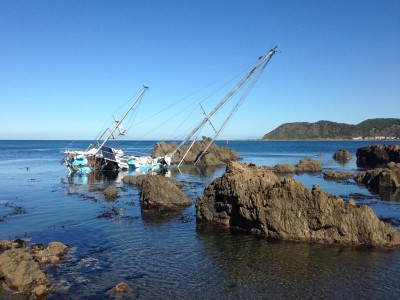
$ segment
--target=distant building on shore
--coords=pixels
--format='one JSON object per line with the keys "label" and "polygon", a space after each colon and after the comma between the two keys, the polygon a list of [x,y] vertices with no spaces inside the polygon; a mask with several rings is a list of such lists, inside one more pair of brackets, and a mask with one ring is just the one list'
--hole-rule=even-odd
{"label": "distant building on shore", "polygon": [[383,136],[378,136],[368,137],[361,136],[352,138],[354,140],[395,140],[399,139],[398,137],[390,136],[389,137]]}

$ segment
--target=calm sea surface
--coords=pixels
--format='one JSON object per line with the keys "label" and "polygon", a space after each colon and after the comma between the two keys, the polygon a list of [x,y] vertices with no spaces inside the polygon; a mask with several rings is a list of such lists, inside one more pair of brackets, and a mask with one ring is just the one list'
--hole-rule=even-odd
{"label": "calm sea surface", "polygon": [[[389,251],[365,249],[361,250],[307,243],[271,242],[242,233],[204,228],[196,226],[194,204],[180,214],[160,217],[141,213],[138,188],[122,184],[121,179],[126,173],[115,176],[108,174],[93,174],[86,176],[68,177],[66,167],[59,164],[63,156],[60,151],[70,145],[71,141],[0,141],[0,239],[22,238],[34,243],[62,242],[72,247],[60,266],[48,268],[46,272],[54,282],[54,290],[48,299],[112,299],[111,288],[121,281],[127,282],[133,290],[126,299],[203,299],[240,298],[244,299],[265,298],[369,298],[398,298],[400,294],[400,251]],[[357,171],[355,156],[357,149],[373,142],[287,142],[229,141],[229,147],[234,148],[246,162],[272,166],[278,163],[297,163],[301,158],[309,157],[321,161],[324,170]],[[355,197],[358,204],[369,204],[380,218],[391,218],[395,225],[400,223],[400,192],[371,192],[364,187],[357,186],[353,181],[342,183],[323,180],[322,174],[293,176],[310,188],[315,183],[328,192],[346,198]],[[205,187],[224,172],[224,167],[199,170],[191,168],[171,171],[170,176],[185,183],[184,191],[194,203]],[[126,152],[149,153],[155,142],[123,141],[118,144]],[[88,191],[91,185],[117,185],[120,197],[113,201],[106,201],[101,193]],[[332,159],[333,153],[343,148],[351,152],[353,160],[346,164],[339,164]],[[89,142],[81,141],[73,143],[72,148],[85,149]],[[2,291],[0,298],[13,299],[10,295]]]}

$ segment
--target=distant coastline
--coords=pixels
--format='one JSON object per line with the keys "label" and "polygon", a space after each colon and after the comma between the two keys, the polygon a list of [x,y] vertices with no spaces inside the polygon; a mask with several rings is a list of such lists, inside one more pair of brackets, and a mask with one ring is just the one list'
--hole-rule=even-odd
{"label": "distant coastline", "polygon": [[376,119],[369,119],[355,125],[322,120],[314,123],[303,122],[285,123],[268,133],[261,138],[264,140],[299,140],[303,141],[316,140],[336,140],[343,141],[347,140],[352,141],[395,141],[400,139],[400,119],[390,118],[378,118]]}

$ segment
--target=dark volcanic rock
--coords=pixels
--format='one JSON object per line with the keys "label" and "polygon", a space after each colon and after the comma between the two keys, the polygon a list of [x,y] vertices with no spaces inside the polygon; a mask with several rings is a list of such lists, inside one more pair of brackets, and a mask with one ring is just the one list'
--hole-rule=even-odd
{"label": "dark volcanic rock", "polygon": [[338,161],[341,162],[346,162],[352,159],[350,152],[344,149],[341,149],[332,155],[333,159]]}
{"label": "dark volcanic rock", "polygon": [[392,162],[388,164],[386,168],[377,168],[362,172],[361,172],[354,178],[357,183],[366,185],[372,188],[377,189],[381,187],[391,187],[400,188],[400,163],[394,163]]}
{"label": "dark volcanic rock", "polygon": [[[209,165],[208,162],[212,165],[218,165],[225,164],[231,161],[236,161],[240,158],[235,150],[229,150],[228,147],[221,147],[215,144],[212,144],[207,151],[207,154],[205,154],[200,163],[204,166]],[[194,163],[199,156],[205,149],[211,140],[211,139],[207,137],[203,137],[203,139],[201,142],[197,141],[194,142],[193,145],[188,153],[185,157],[184,162],[187,163]],[[171,153],[177,148],[178,144],[175,142],[168,144],[164,142],[158,142],[155,146],[152,153],[153,155],[158,157],[166,155]],[[189,146],[182,146],[176,153],[173,158],[173,163],[177,164],[181,161],[189,147]]]}
{"label": "dark volcanic rock", "polygon": [[236,227],[270,238],[286,240],[298,240],[331,243],[388,247],[400,247],[400,233],[390,226],[379,220],[369,206],[356,206],[354,202],[346,204],[341,198],[333,196],[323,191],[316,185],[311,191],[298,182],[292,179],[286,179],[280,180],[278,176],[268,168],[231,162],[228,166],[223,176],[213,181],[204,191],[204,196],[199,197],[196,204],[196,213],[198,222],[209,222],[227,227]]}
{"label": "dark volcanic rock", "polygon": [[396,145],[390,145],[386,146],[378,145],[372,145],[364,147],[358,149],[356,154],[357,156],[357,165],[365,167],[370,167],[383,166],[390,162],[400,163],[400,146]]}
{"label": "dark volcanic rock", "polygon": [[131,183],[139,186],[141,190],[140,196],[142,208],[147,209],[155,208],[162,209],[176,209],[190,206],[192,203],[182,191],[182,184],[164,176],[158,175],[150,176],[142,175],[135,179],[131,175],[124,178],[124,183]]}

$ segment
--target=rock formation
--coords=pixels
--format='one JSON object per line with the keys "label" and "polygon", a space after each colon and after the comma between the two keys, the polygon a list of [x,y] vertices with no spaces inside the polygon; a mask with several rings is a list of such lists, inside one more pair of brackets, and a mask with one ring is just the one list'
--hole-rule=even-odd
{"label": "rock formation", "polygon": [[[234,150],[229,150],[228,147],[220,147],[216,144],[212,144],[207,151],[207,154],[202,159],[200,163],[202,166],[221,165],[225,164],[231,161],[235,161],[239,159],[238,153]],[[204,137],[201,142],[198,141],[194,142],[193,146],[186,156],[184,162],[188,164],[195,162],[198,157],[204,150],[211,140],[210,138]],[[158,142],[155,146],[152,153],[153,155],[158,157],[166,155],[171,153],[177,148],[178,144],[175,142],[168,144],[164,142]],[[182,146],[176,153],[173,158],[173,163],[178,164],[181,160],[185,154],[189,146]]]}
{"label": "rock formation", "polygon": [[2,254],[0,256],[0,277],[3,278],[6,288],[13,292],[30,295],[34,293],[34,290],[41,286],[47,287],[50,286],[50,281],[47,277],[41,270],[37,262],[35,262],[31,255],[23,249],[15,249],[13,250],[7,250]]}
{"label": "rock formation", "polygon": [[2,245],[2,249],[7,249],[0,256],[0,279],[4,280],[3,286],[14,293],[18,293],[30,296],[34,299],[44,298],[49,291],[51,283],[50,281],[40,268],[40,265],[49,264],[58,264],[60,261],[60,257],[66,253],[69,249],[69,247],[59,242],[51,242],[46,248],[42,245],[32,245],[28,251],[25,249],[27,245],[24,241],[24,247],[19,247],[21,243],[14,243],[19,240],[9,241],[2,240],[0,243]]}
{"label": "rock formation", "polygon": [[357,183],[365,185],[370,187],[374,189],[378,189],[382,187],[400,188],[400,163],[389,162],[386,168],[377,168],[361,172],[354,178]]}
{"label": "rock formation", "polygon": [[356,175],[352,172],[341,172],[331,171],[327,170],[329,171],[324,172],[323,177],[327,180],[344,180],[349,179],[354,177]]}
{"label": "rock formation", "polygon": [[354,201],[345,202],[340,198],[329,194],[321,190],[318,186],[314,186],[312,190],[306,188],[301,183],[289,178],[281,179],[272,171],[267,168],[233,162],[227,166],[226,172],[207,187],[204,192],[204,196],[199,197],[196,204],[196,214],[198,222],[209,222],[227,227],[236,227],[269,238],[287,240],[314,241],[324,243],[332,243],[389,247],[400,247],[400,234],[394,228],[378,219],[371,208],[365,205],[356,206]]}
{"label": "rock formation", "polygon": [[344,149],[341,149],[337,151],[337,152],[333,154],[332,158],[337,161],[342,162],[346,162],[352,159],[350,152]]}
{"label": "rock formation", "polygon": [[321,163],[315,160],[309,158],[305,158],[300,160],[298,164],[294,165],[290,164],[278,164],[274,166],[274,170],[278,173],[280,174],[297,173],[311,173],[320,172],[322,171],[322,167]]}
{"label": "rock formation", "polygon": [[138,176],[126,176],[123,180],[125,183],[137,185],[139,186],[141,191],[140,196],[141,204],[142,208],[148,209],[155,208],[157,209],[172,210],[190,206],[192,203],[181,190],[182,184],[164,176],[158,175],[151,176],[145,175]]}
{"label": "rock formation", "polygon": [[400,163],[400,146],[396,145],[390,145],[386,146],[382,145],[372,145],[364,147],[358,149],[356,154],[357,158],[357,165],[364,167],[380,167],[385,165],[390,162]]}

